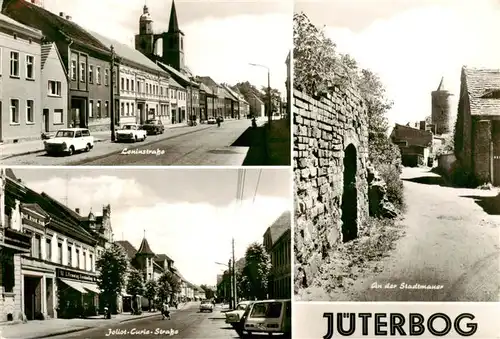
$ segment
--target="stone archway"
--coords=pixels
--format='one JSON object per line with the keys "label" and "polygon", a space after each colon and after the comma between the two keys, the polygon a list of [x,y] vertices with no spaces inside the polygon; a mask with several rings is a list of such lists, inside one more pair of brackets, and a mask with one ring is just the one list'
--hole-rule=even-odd
{"label": "stone archway", "polygon": [[353,144],[349,144],[344,152],[344,158],[343,165],[344,163],[343,182],[344,182],[343,189],[341,209],[342,209],[342,236],[343,242],[348,242],[358,237],[358,224],[357,206],[358,204],[356,183],[357,163],[357,150]]}

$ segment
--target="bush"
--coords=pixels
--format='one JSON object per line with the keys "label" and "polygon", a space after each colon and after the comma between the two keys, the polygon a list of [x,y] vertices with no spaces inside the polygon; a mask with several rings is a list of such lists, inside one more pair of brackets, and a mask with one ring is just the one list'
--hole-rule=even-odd
{"label": "bush", "polygon": [[379,164],[376,169],[377,169],[381,177],[386,184],[387,193],[387,197],[388,201],[392,203],[396,207],[400,210],[403,210],[404,206],[404,193],[403,182],[400,177],[400,168],[393,164]]}

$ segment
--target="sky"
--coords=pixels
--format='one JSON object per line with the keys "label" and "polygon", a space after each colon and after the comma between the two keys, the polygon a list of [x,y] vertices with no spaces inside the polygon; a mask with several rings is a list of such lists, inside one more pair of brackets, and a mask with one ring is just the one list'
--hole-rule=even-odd
{"label": "sky", "polygon": [[394,106],[387,116],[391,123],[404,123],[422,120],[431,114],[431,92],[436,90],[442,77],[447,88],[454,95],[451,99],[452,105],[452,117],[456,117],[462,66],[473,67],[500,68],[500,47],[494,43],[491,36],[500,31],[500,2],[496,0],[382,0],[374,1],[362,0],[302,1],[298,0],[294,12],[304,12],[314,24],[320,27],[324,25],[327,34],[337,45],[339,52],[347,53],[356,58],[361,67],[370,69],[379,75],[386,86],[388,95],[394,102]]}
{"label": "sky", "polygon": [[[250,66],[249,63],[261,64],[270,68],[271,86],[280,90],[285,97],[286,67],[285,63],[288,52],[292,46],[292,26],[293,0],[225,1],[207,0],[189,1],[175,0],[180,29],[185,33],[185,61],[193,73],[200,76],[210,76],[218,83],[225,82],[231,84],[244,81],[248,81],[258,87],[267,86],[267,71],[263,68]],[[167,31],[172,0],[44,0],[44,7],[54,13],[64,12],[81,26],[134,47],[134,37],[139,31],[139,18],[143,11],[143,7],[146,1],[153,20],[153,29],[155,33]]]}
{"label": "sky", "polygon": [[102,207],[109,203],[111,207],[111,221],[115,240],[128,240],[137,250],[145,234],[153,253],[168,255],[185,278],[193,284],[216,285],[216,276],[224,271],[225,267],[215,262],[227,263],[231,254],[231,238],[235,238],[235,259],[243,257],[248,246],[254,242],[262,243],[265,231],[282,213],[292,209],[291,174],[289,169],[245,169],[244,198],[239,204],[236,200],[238,169],[119,169],[64,168],[38,169],[14,169],[15,175],[23,181],[26,186],[38,192],[44,192],[73,209],[80,208],[80,214],[87,216],[90,210],[97,215],[102,215]]}

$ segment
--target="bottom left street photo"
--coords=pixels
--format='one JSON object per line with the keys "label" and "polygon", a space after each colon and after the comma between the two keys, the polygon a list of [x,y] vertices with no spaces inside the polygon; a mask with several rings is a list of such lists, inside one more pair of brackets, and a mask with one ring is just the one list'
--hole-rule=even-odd
{"label": "bottom left street photo", "polygon": [[152,338],[172,336],[178,338],[263,338],[274,334],[286,339],[292,336],[291,273],[291,223],[293,203],[290,169],[128,169],[59,167],[55,168],[0,168],[0,339],[60,338],[106,338],[110,336]]}

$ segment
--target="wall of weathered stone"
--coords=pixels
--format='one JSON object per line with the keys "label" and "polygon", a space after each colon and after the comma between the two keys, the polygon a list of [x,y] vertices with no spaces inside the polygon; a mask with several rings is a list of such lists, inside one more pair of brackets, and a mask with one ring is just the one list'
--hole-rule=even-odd
{"label": "wall of weathered stone", "polygon": [[368,159],[368,134],[367,113],[362,99],[356,89],[350,88],[344,89],[336,88],[333,92],[324,96],[318,101],[298,91],[293,92],[294,140],[294,152],[295,210],[295,231],[294,235],[295,249],[295,289],[309,285],[329,251],[342,241],[342,204],[344,173],[344,151],[351,143],[356,148],[357,168],[355,185],[357,189],[357,218],[358,230],[364,226],[368,217],[368,188],[366,167]]}

